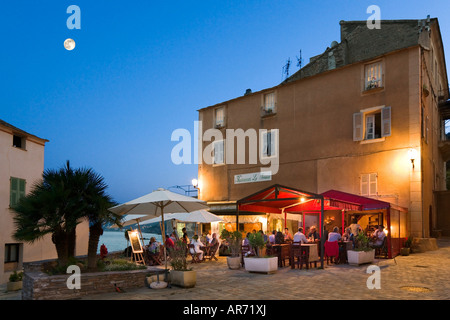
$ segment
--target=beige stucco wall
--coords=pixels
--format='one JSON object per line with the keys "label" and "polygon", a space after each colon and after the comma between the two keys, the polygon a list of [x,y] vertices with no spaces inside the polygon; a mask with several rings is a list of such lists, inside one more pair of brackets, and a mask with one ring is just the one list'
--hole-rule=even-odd
{"label": "beige stucco wall", "polygon": [[[44,168],[44,142],[31,138],[26,140],[26,150],[19,149],[11,146],[13,137],[11,133],[0,129],[0,237],[0,283],[7,282],[11,272],[5,270],[4,256],[5,244],[12,243],[21,243],[21,249],[22,251],[21,260],[18,267],[20,268],[21,263],[25,262],[49,259],[53,259],[57,257],[55,248],[50,235],[32,244],[24,244],[12,238],[14,227],[13,218],[14,212],[9,208],[10,198],[10,178],[14,177],[26,180],[26,193],[30,192],[34,183],[42,179],[42,175]],[[77,234],[76,255],[87,255],[88,237],[89,234],[88,225],[85,221],[77,229]]]}

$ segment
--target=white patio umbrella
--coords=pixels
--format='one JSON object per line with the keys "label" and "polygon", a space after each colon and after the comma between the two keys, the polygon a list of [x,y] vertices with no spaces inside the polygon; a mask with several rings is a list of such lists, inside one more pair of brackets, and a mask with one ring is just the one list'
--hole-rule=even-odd
{"label": "white patio umbrella", "polygon": [[185,218],[181,218],[178,220],[185,222],[208,223],[217,222],[223,221],[224,220],[220,218],[214,214],[209,212],[209,211],[202,209],[204,210],[199,210],[191,212],[184,217]]}
{"label": "white patio umbrella", "polygon": [[109,210],[114,213],[121,215],[145,215],[151,218],[161,216],[162,226],[162,238],[164,247],[165,267],[167,270],[167,262],[164,223],[164,213],[169,213],[190,212],[208,208],[205,202],[198,199],[182,195],[160,188],[151,193],[125,203],[111,208]]}

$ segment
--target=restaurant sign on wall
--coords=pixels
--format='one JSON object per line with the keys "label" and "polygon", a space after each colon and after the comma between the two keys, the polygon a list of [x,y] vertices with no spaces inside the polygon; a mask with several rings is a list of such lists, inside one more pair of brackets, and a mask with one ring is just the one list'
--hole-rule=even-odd
{"label": "restaurant sign on wall", "polygon": [[260,172],[244,174],[235,175],[234,178],[234,184],[250,183],[257,182],[268,181],[272,180],[272,176],[270,171],[266,171],[268,172]]}

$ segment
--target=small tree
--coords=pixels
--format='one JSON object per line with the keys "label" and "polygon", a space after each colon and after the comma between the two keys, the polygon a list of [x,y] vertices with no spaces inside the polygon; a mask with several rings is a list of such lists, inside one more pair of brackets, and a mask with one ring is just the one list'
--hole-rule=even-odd
{"label": "small tree", "polygon": [[174,246],[174,247],[169,250],[168,251],[169,257],[171,258],[170,263],[173,270],[178,271],[188,271],[192,269],[193,268],[188,268],[187,263],[187,249],[186,245],[183,241],[179,240],[177,240]]}
{"label": "small tree", "polygon": [[228,244],[230,251],[232,257],[239,257],[241,250],[242,240],[242,236],[241,232],[238,231],[230,232],[225,229],[223,229],[221,233],[221,238],[226,240]]}
{"label": "small tree", "polygon": [[249,242],[252,248],[254,248],[258,257],[262,257],[264,254],[264,249],[266,245],[263,235],[259,232],[255,233],[251,233],[249,236]]}
{"label": "small tree", "polygon": [[364,232],[360,232],[357,236],[355,240],[355,246],[354,250],[357,251],[369,251],[373,249],[373,248],[370,247],[370,238],[365,235]]}

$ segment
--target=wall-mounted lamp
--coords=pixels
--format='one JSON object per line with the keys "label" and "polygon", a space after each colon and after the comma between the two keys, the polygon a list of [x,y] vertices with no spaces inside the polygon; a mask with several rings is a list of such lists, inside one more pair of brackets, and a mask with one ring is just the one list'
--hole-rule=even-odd
{"label": "wall-mounted lamp", "polygon": [[411,160],[412,166],[414,170],[414,162],[417,157],[417,150],[412,148],[408,150],[408,152],[410,160]]}
{"label": "wall-mounted lamp", "polygon": [[198,186],[198,180],[194,178],[193,180],[192,178],[192,184],[195,189],[199,189]]}

